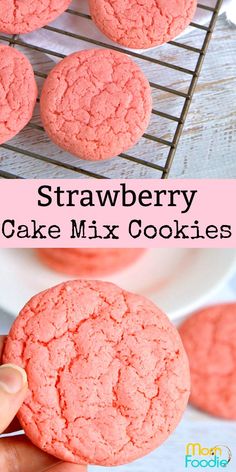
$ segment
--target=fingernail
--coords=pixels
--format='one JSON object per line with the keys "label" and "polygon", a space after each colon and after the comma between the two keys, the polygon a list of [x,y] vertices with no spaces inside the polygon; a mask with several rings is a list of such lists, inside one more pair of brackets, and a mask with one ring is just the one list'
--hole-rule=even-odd
{"label": "fingernail", "polygon": [[11,364],[4,364],[0,366],[0,389],[4,390],[6,393],[15,394],[19,392],[24,388],[27,383],[27,375],[25,371],[21,368],[15,365]]}

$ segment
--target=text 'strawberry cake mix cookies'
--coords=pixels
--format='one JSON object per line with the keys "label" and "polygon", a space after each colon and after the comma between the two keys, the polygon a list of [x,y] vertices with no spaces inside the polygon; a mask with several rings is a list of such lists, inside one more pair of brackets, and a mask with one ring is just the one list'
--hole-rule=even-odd
{"label": "text 'strawberry cake mix cookies'", "polygon": [[24,368],[28,376],[29,390],[28,395],[18,415],[25,432],[35,445],[60,459],[83,464],[87,463],[107,466],[111,466],[130,462],[152,451],[170,435],[179,422],[187,403],[189,394],[189,372],[188,361],[178,332],[165,315],[152,303],[143,297],[125,291],[110,283],[94,281],[71,281],[42,292],[31,299],[22,310],[13,325],[6,342],[3,359],[4,363],[14,363]]}
{"label": "text 'strawberry cake mix cookies'", "polygon": [[0,0],[0,32],[11,34],[21,34],[34,31],[46,25],[55,19],[67,9],[72,0]]}
{"label": "text 'strawberry cake mix cookies'", "polygon": [[72,249],[38,249],[37,252],[42,262],[49,266],[52,269],[69,275],[94,277],[95,276],[100,276],[113,273],[123,269],[135,262],[145,251],[145,249],[106,249],[102,248],[88,249]]}
{"label": "text 'strawberry cake mix cookies'", "polygon": [[116,51],[95,49],[77,52],[69,56],[56,65],[49,75],[44,84],[41,99],[41,116],[46,131],[51,139],[59,146],[69,152],[83,159],[92,160],[101,160],[110,158],[129,149],[141,138],[149,123],[152,107],[151,90],[147,79],[137,65],[127,56]]}
{"label": "text 'strawberry cake mix cookies'", "polygon": [[31,65],[27,58],[20,52],[15,49],[5,45],[0,45],[0,145],[13,137],[25,127],[30,120],[32,116],[36,101],[38,92],[33,70]]}
{"label": "text 'strawberry cake mix cookies'", "polygon": [[236,304],[224,304],[209,307],[198,312],[187,319],[180,327],[180,333],[190,361],[191,381],[191,392],[190,401],[197,407],[204,410],[209,413],[227,419],[236,419]]}
{"label": "text 'strawberry cake mix cookies'", "polygon": [[192,19],[196,10],[197,0],[147,0],[143,1],[133,0],[89,0],[91,14],[94,21],[98,27],[107,37],[116,42],[129,48],[144,49],[160,45],[173,39],[177,36],[188,26]]}

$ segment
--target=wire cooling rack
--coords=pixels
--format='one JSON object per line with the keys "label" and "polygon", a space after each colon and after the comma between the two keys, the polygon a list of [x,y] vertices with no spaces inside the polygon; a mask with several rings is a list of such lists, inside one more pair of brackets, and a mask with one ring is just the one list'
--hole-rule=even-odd
{"label": "wire cooling rack", "polygon": [[[122,154],[116,158],[105,162],[94,163],[81,160],[68,154],[54,146],[47,137],[41,124],[37,112],[26,128],[14,139],[0,146],[0,178],[23,178],[28,177],[20,172],[13,173],[6,168],[4,163],[13,158],[28,161],[27,165],[36,169],[41,166],[41,174],[35,171],[34,177],[48,177],[61,176],[58,170],[63,170],[65,177],[82,178],[88,177],[97,178],[121,178],[126,177],[127,164],[130,174],[130,166],[139,166],[139,173],[132,169],[131,173],[136,177],[147,176],[147,169],[151,170],[153,178],[167,178],[169,174],[186,119],[206,53],[210,42],[220,8],[223,0],[217,0],[214,7],[198,3],[197,10],[207,10],[211,16],[207,27],[192,21],[193,33],[170,42],[160,48],[142,53],[126,50],[118,46],[104,42],[50,25],[43,27],[51,34],[58,37],[58,41],[69,37],[84,43],[84,47],[107,47],[127,54],[137,61],[148,77],[153,95],[153,106],[151,123],[149,128],[142,138],[139,144],[127,153]],[[12,36],[0,34],[0,42],[19,48],[23,52],[30,55],[31,63],[33,58],[34,72],[40,88],[47,75],[38,65],[37,54],[44,54],[56,59],[63,59],[64,55],[56,51],[44,48],[37,44],[26,43],[22,38],[16,35]],[[69,9],[63,14],[80,16],[85,21],[91,21],[91,17],[87,14],[73,9]],[[201,40],[199,45],[195,43],[194,30],[201,33]],[[54,170],[54,174],[49,171],[44,175],[45,166]],[[50,60],[49,69],[54,65]],[[171,73],[175,73],[175,78],[171,77]],[[17,170],[17,166],[10,166]]]}

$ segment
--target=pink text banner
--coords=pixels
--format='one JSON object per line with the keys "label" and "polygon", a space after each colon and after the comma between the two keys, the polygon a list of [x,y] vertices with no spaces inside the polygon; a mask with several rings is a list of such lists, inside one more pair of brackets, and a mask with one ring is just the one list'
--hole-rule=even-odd
{"label": "pink text banner", "polygon": [[166,180],[59,180],[2,180],[0,186],[1,209],[0,214],[0,247],[142,247],[236,247],[236,186],[234,180]]}

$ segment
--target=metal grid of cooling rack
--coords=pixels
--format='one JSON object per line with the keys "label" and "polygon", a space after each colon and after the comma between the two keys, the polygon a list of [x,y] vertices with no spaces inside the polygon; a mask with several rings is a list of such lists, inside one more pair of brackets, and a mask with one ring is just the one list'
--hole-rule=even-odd
{"label": "metal grid of cooling rack", "polygon": [[[202,30],[203,38],[201,47],[196,47],[190,44],[183,43],[179,40],[171,41],[168,44],[176,48],[193,53],[197,56],[195,66],[192,70],[158,58],[158,48],[157,53],[154,57],[146,52],[140,53],[124,49],[121,47],[113,45],[84,36],[60,29],[50,25],[44,27],[45,30],[76,39],[88,44],[100,47],[105,47],[122,52],[127,54],[135,59],[140,59],[153,65],[159,65],[166,69],[170,69],[189,76],[189,85],[187,91],[178,90],[178,87],[169,87],[150,80],[150,85],[153,90],[164,92],[175,97],[181,97],[183,101],[179,116],[176,116],[162,111],[154,107],[152,111],[152,115],[171,122],[175,124],[171,139],[165,139],[146,132],[143,136],[146,142],[158,143],[168,150],[164,164],[158,164],[158,148],[156,151],[156,159],[151,162],[145,158],[132,155],[132,149],[128,154],[123,153],[119,157],[136,165],[148,167],[157,172],[155,177],[164,179],[168,177],[189,109],[209,44],[223,0],[216,0],[215,6],[213,7],[198,3],[197,8],[201,10],[207,10],[210,15],[209,26],[204,26],[195,22],[190,23],[194,29]],[[4,150],[34,159],[36,166],[38,161],[49,163],[77,173],[84,177],[101,178],[110,178],[101,174],[82,167],[84,166],[81,160],[78,166],[54,158],[43,154],[26,149],[22,146],[17,146],[10,143],[6,143],[1,146]],[[24,42],[17,34],[12,36],[0,34],[0,42],[6,42],[13,47],[21,46],[29,50],[43,53],[56,58],[63,59],[65,55],[53,50],[43,48],[37,45]],[[66,13],[70,15],[75,15],[85,19],[91,21],[90,15],[69,8]],[[2,169],[0,169],[0,177],[5,178],[25,178]],[[43,127],[30,121],[28,127],[44,133]],[[47,75],[39,70],[34,70],[36,78],[45,79]]]}

